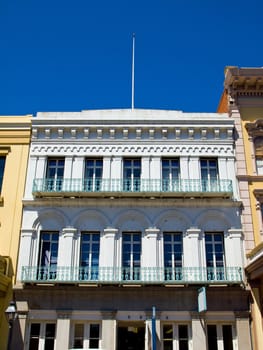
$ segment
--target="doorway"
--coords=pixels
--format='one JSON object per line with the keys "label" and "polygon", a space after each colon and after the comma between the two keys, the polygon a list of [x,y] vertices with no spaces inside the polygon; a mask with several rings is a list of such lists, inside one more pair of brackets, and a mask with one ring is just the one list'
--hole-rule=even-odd
{"label": "doorway", "polygon": [[144,350],[145,348],[145,327],[143,323],[129,323],[128,325],[124,325],[122,324],[118,326],[117,335],[117,350]]}

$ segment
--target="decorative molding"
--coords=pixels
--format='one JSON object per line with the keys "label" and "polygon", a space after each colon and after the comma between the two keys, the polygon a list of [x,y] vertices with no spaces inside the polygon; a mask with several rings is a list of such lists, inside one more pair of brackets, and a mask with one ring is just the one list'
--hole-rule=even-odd
{"label": "decorative molding", "polygon": [[103,154],[105,156],[114,154],[120,156],[133,153],[147,155],[160,154],[185,155],[194,155],[198,156],[202,155],[221,156],[227,157],[234,156],[232,145],[197,145],[199,144],[191,145],[140,145],[111,145],[107,144],[87,145],[72,145],[58,144],[56,145],[44,144],[42,145],[33,145],[31,151],[31,156],[56,154],[61,155],[75,155],[84,156],[88,154],[93,155]]}
{"label": "decorative molding", "polygon": [[217,139],[225,140],[232,136],[233,132],[233,123],[222,123],[217,120],[211,121],[208,125],[207,121],[203,123],[201,119],[199,125],[181,123],[183,125],[164,125],[148,126],[138,125],[124,126],[118,125],[106,126],[102,125],[86,127],[88,126],[65,126],[61,125],[58,127],[47,125],[46,127],[42,126],[32,126],[32,141],[36,142],[49,139],[53,141],[57,139],[58,141],[67,140],[69,143],[71,139],[76,139],[78,142],[82,140],[90,139],[94,141],[99,140],[109,141],[113,139],[125,140],[127,139],[134,141],[141,139],[145,141],[154,139],[160,141],[164,139],[171,140],[198,140],[202,139],[219,140]]}

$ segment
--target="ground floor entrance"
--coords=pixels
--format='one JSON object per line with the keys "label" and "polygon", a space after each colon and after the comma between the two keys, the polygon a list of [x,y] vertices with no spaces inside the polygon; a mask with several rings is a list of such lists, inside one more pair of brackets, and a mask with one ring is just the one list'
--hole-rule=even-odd
{"label": "ground floor entrance", "polygon": [[142,323],[121,323],[118,325],[117,332],[117,350],[144,350],[145,348],[145,325]]}

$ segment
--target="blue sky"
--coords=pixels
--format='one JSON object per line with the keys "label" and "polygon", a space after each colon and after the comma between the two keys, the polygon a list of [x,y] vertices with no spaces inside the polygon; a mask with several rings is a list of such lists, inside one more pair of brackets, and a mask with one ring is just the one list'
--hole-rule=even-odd
{"label": "blue sky", "polygon": [[246,67],[263,66],[263,0],[109,0],[0,0],[0,115],[33,114],[39,111],[78,111],[86,109],[131,108],[131,79],[132,33],[136,33],[135,62],[135,108],[165,109],[180,110],[187,112],[211,112],[216,111],[223,87],[224,67],[230,65]]}

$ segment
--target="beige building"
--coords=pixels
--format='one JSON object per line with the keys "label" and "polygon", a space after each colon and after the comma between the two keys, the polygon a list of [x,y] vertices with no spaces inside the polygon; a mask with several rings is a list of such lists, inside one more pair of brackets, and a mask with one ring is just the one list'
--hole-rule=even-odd
{"label": "beige building", "polygon": [[5,318],[4,312],[12,298],[12,288],[16,271],[17,259],[21,221],[22,205],[22,198],[24,190],[25,178],[28,155],[31,129],[31,116],[1,116],[0,119],[0,336],[0,349],[5,349],[6,347],[8,332],[8,324]]}
{"label": "beige building", "polygon": [[243,223],[243,231],[245,235],[245,241],[247,256],[247,262],[246,271],[249,284],[251,288],[252,296],[251,310],[252,314],[252,329],[254,350],[258,350],[263,348],[263,326],[262,322],[263,304],[263,227],[262,223],[263,203],[263,68],[249,68],[227,67],[225,73],[225,90],[219,106],[219,112],[228,112],[231,118],[235,119],[236,135],[237,180],[238,179],[241,198],[243,202],[243,209],[242,213]]}

